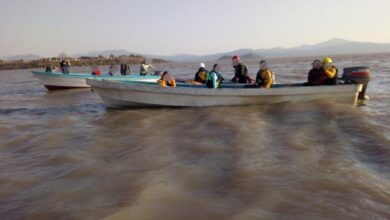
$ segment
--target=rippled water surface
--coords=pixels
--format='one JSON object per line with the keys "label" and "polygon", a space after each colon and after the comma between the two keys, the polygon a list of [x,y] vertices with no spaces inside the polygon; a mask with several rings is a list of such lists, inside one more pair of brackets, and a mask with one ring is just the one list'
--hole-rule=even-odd
{"label": "rippled water surface", "polygon": [[[97,94],[85,89],[48,92],[28,70],[0,71],[0,219],[224,219],[390,219],[390,55],[334,57],[338,68],[357,65],[371,65],[373,74],[367,94],[372,98],[360,106],[327,102],[289,103],[267,106],[194,108],[128,109],[114,110],[106,109]],[[300,82],[305,80],[313,58],[287,58],[269,60],[270,65],[276,74],[278,82]],[[184,78],[192,76],[197,68],[197,63],[168,63],[155,65],[157,69],[170,70],[175,76]],[[228,62],[222,62],[224,78],[232,78],[232,69]],[[256,61],[246,61],[253,76],[257,70]],[[80,71],[90,69],[73,67]]]}

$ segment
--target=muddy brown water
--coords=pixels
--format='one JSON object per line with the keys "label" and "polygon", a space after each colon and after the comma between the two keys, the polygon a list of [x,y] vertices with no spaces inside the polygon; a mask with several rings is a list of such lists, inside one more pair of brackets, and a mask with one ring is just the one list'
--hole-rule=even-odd
{"label": "muddy brown water", "polygon": [[[335,61],[339,68],[357,65],[372,65],[373,76],[367,94],[372,98],[359,106],[327,102],[287,103],[265,106],[219,107],[206,108],[106,109],[99,96],[88,89],[48,92],[28,70],[0,71],[0,219],[7,219],[256,219],[390,219],[390,55],[340,56]],[[304,81],[312,58],[287,58],[270,60],[270,65],[276,74],[278,82],[293,82]],[[170,70],[175,76],[184,78],[192,76],[197,67],[197,63],[168,63],[155,65],[157,69]],[[223,64],[224,78],[231,78],[232,71],[229,62]],[[247,61],[252,76],[258,67],[255,61]],[[90,69],[73,67],[76,71],[86,71]]]}

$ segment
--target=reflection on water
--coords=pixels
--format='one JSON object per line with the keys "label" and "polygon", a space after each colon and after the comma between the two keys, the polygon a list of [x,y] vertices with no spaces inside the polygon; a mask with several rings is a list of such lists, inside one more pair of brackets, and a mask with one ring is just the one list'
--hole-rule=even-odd
{"label": "reflection on water", "polygon": [[[371,56],[367,57],[341,57],[338,66],[358,65],[363,60],[372,63],[374,78],[369,87],[370,100],[360,107],[323,102],[299,103],[286,103],[269,106],[195,108],[107,110],[97,95],[88,89],[47,92],[31,74],[23,70],[0,72],[0,219],[248,219],[390,219],[390,141],[389,83],[390,61],[381,57]],[[279,82],[303,80],[311,58],[271,60],[270,64],[278,75]],[[190,77],[197,64],[172,64],[162,64],[158,68],[170,68],[177,76]],[[249,61],[250,72],[257,70],[255,62]],[[231,76],[230,66],[226,66],[225,75]]]}

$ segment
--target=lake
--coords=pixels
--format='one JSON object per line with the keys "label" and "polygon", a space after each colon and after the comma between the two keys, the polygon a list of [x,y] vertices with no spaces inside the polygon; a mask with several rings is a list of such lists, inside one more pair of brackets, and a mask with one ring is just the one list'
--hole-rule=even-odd
{"label": "lake", "polygon": [[[98,95],[89,89],[47,91],[32,74],[30,70],[0,71],[0,219],[174,219],[333,219],[390,219],[390,54],[347,56],[334,57],[335,64],[341,71],[345,66],[370,65],[372,70],[372,79],[368,87],[369,100],[358,106],[323,101],[319,102],[299,103],[288,102],[275,105],[242,106],[236,107],[133,109],[106,109]],[[305,81],[314,57],[269,59],[269,65],[275,74],[278,83]],[[157,70],[168,70],[175,76],[181,78],[192,78],[198,67],[198,63],[185,63],[169,62],[155,65]],[[221,61],[223,77],[231,79],[234,71],[229,61]],[[258,60],[243,60],[253,77],[259,68]],[[71,67],[75,71],[90,71],[90,67]],[[139,66],[131,66],[131,69],[138,72]],[[206,63],[210,70],[213,63]],[[106,65],[102,70],[107,71]]]}

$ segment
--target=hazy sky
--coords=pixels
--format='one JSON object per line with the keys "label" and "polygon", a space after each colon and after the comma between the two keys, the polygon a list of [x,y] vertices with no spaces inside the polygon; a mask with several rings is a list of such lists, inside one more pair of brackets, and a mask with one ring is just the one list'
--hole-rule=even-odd
{"label": "hazy sky", "polygon": [[291,47],[303,44],[314,44],[336,37],[351,40],[390,43],[390,0],[384,0],[194,0],[35,0],[0,0],[0,56],[32,53],[44,56],[57,56],[61,51],[70,54],[99,50],[123,49],[139,53],[168,55],[185,53],[204,54],[229,51],[241,48],[249,48],[256,49],[278,47]]}

